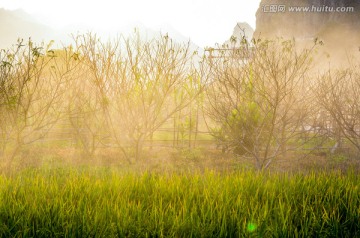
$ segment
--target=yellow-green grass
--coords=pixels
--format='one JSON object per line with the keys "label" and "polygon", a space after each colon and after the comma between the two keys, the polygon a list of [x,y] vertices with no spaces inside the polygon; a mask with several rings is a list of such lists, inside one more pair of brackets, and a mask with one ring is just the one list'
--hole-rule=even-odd
{"label": "yellow-green grass", "polygon": [[252,172],[217,173],[210,171],[203,173],[173,173],[129,172],[119,168],[88,168],[27,169],[16,173],[0,176],[0,237],[7,237],[360,237],[360,176],[353,173],[343,174],[339,172],[296,174],[275,174]]}

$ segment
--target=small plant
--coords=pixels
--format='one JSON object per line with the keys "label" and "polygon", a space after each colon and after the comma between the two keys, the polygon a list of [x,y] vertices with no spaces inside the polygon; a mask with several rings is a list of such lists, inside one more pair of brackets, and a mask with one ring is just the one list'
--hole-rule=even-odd
{"label": "small plant", "polygon": [[179,153],[178,151],[180,157],[187,160],[197,161],[202,159],[203,157],[204,159],[204,152],[200,149],[180,149]]}

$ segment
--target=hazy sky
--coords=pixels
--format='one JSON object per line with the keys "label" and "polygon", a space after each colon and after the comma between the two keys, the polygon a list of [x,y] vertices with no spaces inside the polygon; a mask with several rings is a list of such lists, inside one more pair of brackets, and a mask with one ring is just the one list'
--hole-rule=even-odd
{"label": "hazy sky", "polygon": [[89,0],[63,0],[59,1],[39,0],[0,0],[0,7],[8,9],[14,9],[21,8],[26,11],[39,17],[48,24],[52,24],[58,26],[77,25],[79,24],[106,30],[118,29],[129,24],[137,23],[141,23],[147,27],[158,30],[167,26],[175,29],[201,46],[213,45],[216,42],[221,43],[231,35],[233,29],[237,22],[247,22],[255,29],[255,14],[261,0],[253,0],[249,1],[241,0],[155,0],[151,1],[139,0],[124,1],[106,0],[97,1]]}

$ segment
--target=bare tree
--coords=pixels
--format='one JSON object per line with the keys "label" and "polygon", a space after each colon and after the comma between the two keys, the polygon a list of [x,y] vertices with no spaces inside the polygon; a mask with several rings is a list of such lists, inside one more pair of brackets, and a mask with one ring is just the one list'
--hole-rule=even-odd
{"label": "bare tree", "polygon": [[306,107],[310,90],[309,80],[307,73],[311,66],[311,54],[316,44],[311,49],[297,50],[294,41],[254,41],[250,44],[243,38],[241,47],[235,48],[227,48],[215,51],[206,60],[206,65],[211,73],[212,83],[207,87],[208,103],[207,115],[216,123],[212,130],[213,135],[225,147],[240,155],[248,155],[255,159],[257,169],[265,169],[277,158],[284,155],[288,150],[298,146],[295,142],[299,140],[301,132],[299,130],[309,111]]}
{"label": "bare tree", "polygon": [[52,44],[36,46],[30,39],[26,44],[21,39],[13,50],[2,51],[1,58],[1,74],[0,78],[1,96],[1,104],[0,108],[1,112],[1,123],[2,151],[10,150],[10,157],[13,158],[25,144],[27,145],[45,137],[48,132],[54,125],[60,115],[58,109],[61,102],[64,88],[62,82],[63,78],[53,72],[56,70],[50,66],[54,59],[53,51],[50,48]]}
{"label": "bare tree", "polygon": [[92,112],[96,114],[97,122],[105,123],[108,132],[129,161],[133,158],[137,159],[141,157],[141,152],[146,140],[150,138],[154,132],[167,122],[177,112],[188,105],[195,99],[197,94],[202,90],[202,86],[196,87],[190,92],[186,86],[190,81],[192,75],[197,73],[192,68],[192,53],[189,48],[189,44],[183,45],[174,43],[167,35],[148,41],[142,41],[138,34],[131,38],[122,37],[103,44],[95,35],[89,34],[77,37],[77,48],[81,56],[86,69],[88,81],[91,88],[90,93],[97,109]]}
{"label": "bare tree", "polygon": [[336,142],[334,149],[341,146],[342,139],[344,138],[346,142],[349,142],[360,152],[360,74],[359,67],[351,63],[347,69],[329,71],[322,76],[319,80],[320,82],[317,88],[318,97],[318,102],[328,117],[328,122],[327,129],[332,137]]}

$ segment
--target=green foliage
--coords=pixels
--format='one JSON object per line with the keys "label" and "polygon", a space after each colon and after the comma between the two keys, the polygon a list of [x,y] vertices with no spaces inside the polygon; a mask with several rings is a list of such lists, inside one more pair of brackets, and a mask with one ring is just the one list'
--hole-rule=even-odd
{"label": "green foliage", "polygon": [[252,101],[248,102],[245,102],[232,110],[228,115],[225,122],[223,123],[222,127],[213,131],[214,136],[218,140],[229,144],[236,154],[243,154],[249,151],[254,151],[254,142],[258,143],[262,141],[258,139],[259,131],[263,130],[262,131],[263,135],[265,135],[265,131],[270,127],[270,120],[269,115],[263,115],[260,107],[256,102]]}
{"label": "green foliage", "polygon": [[156,174],[147,172],[142,174],[132,172],[122,173],[118,170],[102,169],[65,169],[49,170],[44,168],[39,170],[28,170],[10,177],[0,176],[0,236],[7,237],[220,237],[358,237],[360,233],[360,219],[359,215],[360,199],[360,176],[351,173],[344,175],[339,173],[298,175],[278,174],[273,175],[249,172],[222,174],[207,171],[203,174]]}

